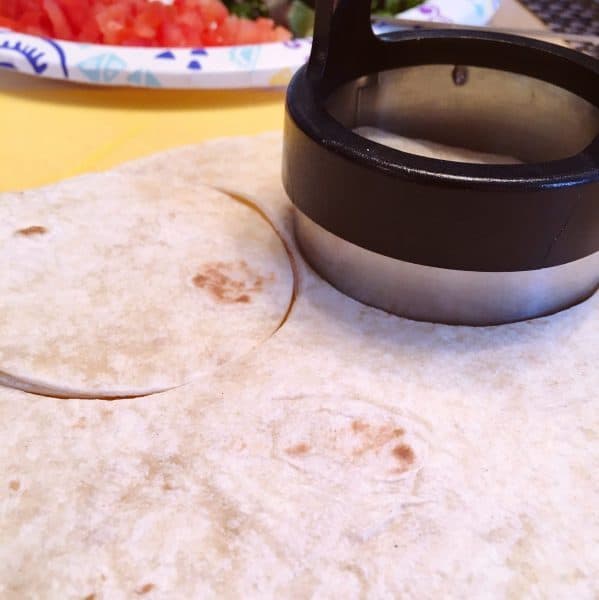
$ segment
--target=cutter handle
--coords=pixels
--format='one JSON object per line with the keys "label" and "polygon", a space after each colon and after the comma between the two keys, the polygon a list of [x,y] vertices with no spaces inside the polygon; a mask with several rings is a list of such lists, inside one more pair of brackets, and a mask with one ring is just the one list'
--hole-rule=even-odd
{"label": "cutter handle", "polygon": [[372,30],[371,21],[371,0],[316,0],[314,37],[311,55],[308,67],[308,76],[314,81],[325,81],[335,83],[357,77],[366,72],[375,59],[379,49],[378,40]]}

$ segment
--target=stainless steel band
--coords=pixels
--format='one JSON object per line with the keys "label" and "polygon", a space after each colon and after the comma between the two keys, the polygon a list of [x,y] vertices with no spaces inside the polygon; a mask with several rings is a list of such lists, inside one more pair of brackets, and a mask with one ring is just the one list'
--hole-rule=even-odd
{"label": "stainless steel band", "polygon": [[360,247],[329,232],[296,209],[295,214],[296,234],[301,248],[309,263],[325,278],[341,291],[366,304],[412,319],[453,324],[482,326],[524,320],[553,313],[584,300],[599,288],[599,251],[578,260],[554,267],[529,271],[503,272],[460,271],[414,264],[385,256]]}

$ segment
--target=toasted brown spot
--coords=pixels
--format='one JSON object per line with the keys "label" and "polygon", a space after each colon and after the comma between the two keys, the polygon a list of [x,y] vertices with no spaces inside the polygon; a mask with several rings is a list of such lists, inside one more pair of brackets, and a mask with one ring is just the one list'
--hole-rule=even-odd
{"label": "toasted brown spot", "polygon": [[355,433],[359,435],[360,445],[353,450],[353,455],[358,457],[372,451],[377,452],[387,444],[403,434],[403,429],[385,425],[378,427],[354,421],[352,428]]}
{"label": "toasted brown spot", "polygon": [[396,437],[400,437],[404,435],[405,434],[405,430],[402,428],[395,428],[393,432]]}
{"label": "toasted brown spot", "polygon": [[401,444],[396,446],[393,450],[393,455],[400,460],[409,464],[411,464],[414,462],[415,456],[414,452],[410,446],[406,444]]}
{"label": "toasted brown spot", "polygon": [[95,592],[90,594],[84,597],[84,600],[95,600],[96,598]]}
{"label": "toasted brown spot", "polygon": [[286,449],[286,452],[291,455],[299,455],[306,454],[310,449],[310,447],[305,443],[300,443],[296,445]]}
{"label": "toasted brown spot", "polygon": [[72,425],[73,428],[81,429],[85,429],[87,425],[87,421],[85,417],[80,417],[77,422]]}
{"label": "toasted brown spot", "polygon": [[41,235],[46,233],[48,231],[45,227],[37,225],[17,230],[15,234],[24,236]]}
{"label": "toasted brown spot", "polygon": [[255,272],[244,260],[233,263],[216,262],[204,264],[200,271],[192,279],[193,284],[198,288],[206,290],[215,300],[225,303],[251,303],[252,293],[261,292],[266,282],[274,280],[274,274],[267,278]]}
{"label": "toasted brown spot", "polygon": [[370,425],[361,422],[359,421],[353,421],[352,425],[352,429],[355,433],[359,433],[364,431],[368,429]]}
{"label": "toasted brown spot", "polygon": [[9,488],[14,491],[18,491],[20,488],[20,482],[17,480],[11,480],[9,483]]}
{"label": "toasted brown spot", "polygon": [[151,590],[155,588],[155,585],[152,583],[147,583],[142,586],[136,590],[137,595],[142,595],[147,593],[151,591]]}

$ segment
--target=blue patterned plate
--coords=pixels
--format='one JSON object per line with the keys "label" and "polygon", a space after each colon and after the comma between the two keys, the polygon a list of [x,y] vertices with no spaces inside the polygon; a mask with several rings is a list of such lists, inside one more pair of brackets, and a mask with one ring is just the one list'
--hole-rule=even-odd
{"label": "blue patterned plate", "polygon": [[[128,86],[175,89],[275,87],[285,86],[295,71],[307,61],[310,50],[310,39],[300,39],[287,42],[229,47],[194,48],[139,48],[75,43],[27,35],[0,28],[0,68],[9,69],[31,75],[97,85]],[[498,0],[432,0],[401,15],[407,18],[453,22],[475,25],[486,23],[497,9]]]}

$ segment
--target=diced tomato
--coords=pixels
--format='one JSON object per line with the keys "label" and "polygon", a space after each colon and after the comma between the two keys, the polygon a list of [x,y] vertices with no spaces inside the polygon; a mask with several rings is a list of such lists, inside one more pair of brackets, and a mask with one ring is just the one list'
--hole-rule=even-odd
{"label": "diced tomato", "polygon": [[20,18],[19,24],[29,30],[36,28],[44,31],[51,27],[50,19],[43,12],[37,12],[29,11]]}
{"label": "diced tomato", "polygon": [[195,47],[219,45],[253,44],[265,42],[287,40],[292,36],[285,28],[275,26],[271,19],[259,18],[254,21],[230,15],[221,0],[174,0],[173,5],[166,5],[161,2],[148,0],[0,0],[0,26],[27,33],[83,42],[140,46]]}
{"label": "diced tomato", "polygon": [[96,19],[92,17],[87,20],[83,25],[79,31],[77,40],[81,42],[92,43],[102,43],[102,34]]}
{"label": "diced tomato", "polygon": [[16,26],[16,22],[11,19],[7,17],[0,16],[0,28],[14,29]]}
{"label": "diced tomato", "polygon": [[218,0],[175,0],[175,7],[182,8],[188,7],[201,14],[208,27],[211,23],[222,24],[229,15],[227,8]]}
{"label": "diced tomato", "polygon": [[63,11],[70,24],[74,31],[80,32],[86,25],[92,17],[91,6],[86,2],[81,2],[81,0],[62,0],[61,3]]}
{"label": "diced tomato", "polygon": [[55,0],[42,0],[42,5],[47,15],[51,22],[53,29],[53,36],[60,39],[70,40],[74,39],[73,32],[59,3]]}
{"label": "diced tomato", "polygon": [[181,28],[176,23],[168,22],[162,25],[160,29],[160,39],[162,43],[161,45],[178,47],[186,45],[186,38]]}
{"label": "diced tomato", "polygon": [[19,0],[0,0],[0,16],[9,19],[13,20],[17,20],[20,14],[21,10],[21,6]]}
{"label": "diced tomato", "polygon": [[117,3],[109,6],[102,6],[98,8],[95,18],[102,35],[102,41],[107,44],[116,45],[121,44],[126,37],[132,37],[130,7],[124,3]]}

